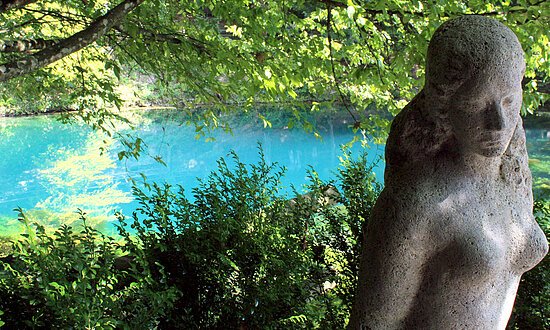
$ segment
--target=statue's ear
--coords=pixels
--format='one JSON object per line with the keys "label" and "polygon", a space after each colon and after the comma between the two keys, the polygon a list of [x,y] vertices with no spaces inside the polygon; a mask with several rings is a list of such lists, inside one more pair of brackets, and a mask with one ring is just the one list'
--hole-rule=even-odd
{"label": "statue's ear", "polygon": [[501,177],[505,179],[508,183],[513,184],[523,196],[531,197],[532,191],[532,183],[531,174],[529,170],[527,153],[525,132],[523,126],[521,118],[516,125],[515,129],[507,149],[501,159],[502,163],[500,169]]}
{"label": "statue's ear", "polygon": [[518,120],[507,149],[504,155],[506,157],[523,157],[527,158],[527,153],[525,132],[523,126],[521,118],[518,119]]}

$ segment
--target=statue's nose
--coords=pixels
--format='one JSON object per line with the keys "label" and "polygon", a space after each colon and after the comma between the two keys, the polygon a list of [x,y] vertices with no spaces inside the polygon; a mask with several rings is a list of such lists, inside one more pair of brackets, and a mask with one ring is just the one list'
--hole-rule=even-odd
{"label": "statue's nose", "polygon": [[500,102],[494,101],[487,107],[485,115],[485,125],[487,129],[496,130],[501,130],[505,128],[507,124],[504,110]]}

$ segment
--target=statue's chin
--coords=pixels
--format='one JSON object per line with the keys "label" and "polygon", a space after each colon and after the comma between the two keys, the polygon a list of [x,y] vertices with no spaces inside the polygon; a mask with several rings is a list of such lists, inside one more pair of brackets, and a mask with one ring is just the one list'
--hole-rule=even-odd
{"label": "statue's chin", "polygon": [[510,142],[510,139],[499,139],[497,140],[470,140],[466,143],[462,144],[461,148],[466,154],[471,153],[475,154],[488,158],[501,157],[506,151]]}

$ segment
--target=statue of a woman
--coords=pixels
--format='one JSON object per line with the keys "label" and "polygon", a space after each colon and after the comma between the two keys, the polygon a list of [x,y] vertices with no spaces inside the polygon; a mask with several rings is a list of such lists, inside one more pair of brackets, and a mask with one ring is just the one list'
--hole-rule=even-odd
{"label": "statue of a woman", "polygon": [[435,32],[428,49],[425,87],[393,121],[386,149],[385,187],[375,207],[367,228],[360,269],[358,295],[350,324],[350,329],[504,329],[510,316],[521,275],[536,265],[549,250],[545,236],[532,215],[532,187],[520,110],[522,99],[521,83],[525,68],[522,48],[513,32],[496,20],[473,15],[460,17],[446,22]]}

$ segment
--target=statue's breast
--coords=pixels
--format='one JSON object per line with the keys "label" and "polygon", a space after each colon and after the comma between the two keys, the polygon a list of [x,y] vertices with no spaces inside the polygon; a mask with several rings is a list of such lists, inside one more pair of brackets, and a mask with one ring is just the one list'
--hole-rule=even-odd
{"label": "statue's breast", "polygon": [[513,270],[519,275],[535,266],[546,254],[548,250],[548,244],[545,236],[533,217],[529,200],[517,196],[513,199],[505,196],[488,193],[486,189],[451,195],[438,205],[447,226],[455,229],[445,231],[452,234],[445,236],[446,243],[442,245],[455,251],[449,254],[450,259],[456,259],[454,265],[461,269],[461,273],[469,271],[478,274],[494,274],[499,269]]}
{"label": "statue's breast", "polygon": [[527,271],[532,268],[542,260],[548,251],[548,243],[545,234],[535,220],[531,212],[520,208],[510,208],[510,222],[508,226],[508,231],[510,235],[509,257],[512,265],[512,269],[517,270],[520,274]]}

